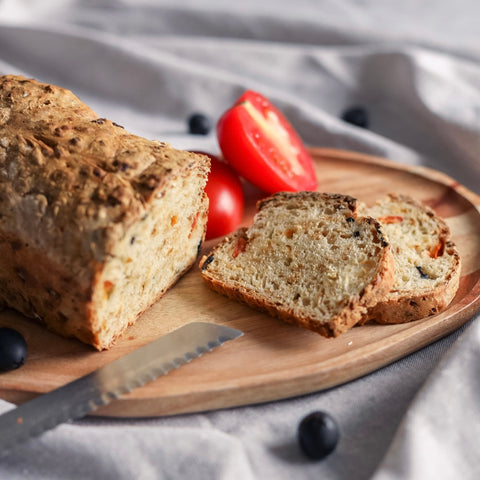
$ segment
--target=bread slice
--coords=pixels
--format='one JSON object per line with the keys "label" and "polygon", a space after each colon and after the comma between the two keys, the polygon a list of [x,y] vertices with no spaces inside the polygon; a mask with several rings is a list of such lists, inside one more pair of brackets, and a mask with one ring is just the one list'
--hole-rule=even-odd
{"label": "bread slice", "polygon": [[370,207],[360,206],[361,213],[375,217],[382,224],[382,228],[391,245],[395,264],[395,278],[393,288],[386,297],[369,310],[366,320],[373,319],[380,323],[404,323],[436,314],[448,306],[456,294],[459,284],[461,264],[459,253],[451,237],[449,227],[431,209],[412,198],[403,195],[391,194]]}
{"label": "bread slice", "polygon": [[144,139],[129,133],[112,121],[101,118],[68,90],[19,77],[9,75],[0,77],[0,301],[30,317],[38,318],[50,329],[62,335],[73,336],[101,350],[110,347],[118,336],[167,290],[195,262],[205,231],[208,203],[204,190],[209,169],[209,158],[174,149],[165,143]]}
{"label": "bread slice", "polygon": [[371,307],[389,291],[393,283],[393,260],[389,245],[384,239],[378,222],[372,218],[356,216],[356,200],[349,196],[311,192],[295,193],[278,193],[258,203],[258,211],[250,228],[243,228],[226,238],[209,254],[202,258],[200,264],[202,277],[211,288],[220,293],[289,322],[317,332],[327,337],[337,336],[355,325]]}

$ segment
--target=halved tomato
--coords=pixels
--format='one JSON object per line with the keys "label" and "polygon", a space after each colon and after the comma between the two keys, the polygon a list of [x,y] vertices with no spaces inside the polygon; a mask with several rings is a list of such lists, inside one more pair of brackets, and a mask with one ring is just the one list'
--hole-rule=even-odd
{"label": "halved tomato", "polygon": [[246,91],[229,110],[222,115],[217,124],[217,134],[220,147],[225,159],[237,172],[241,176],[259,188],[269,193],[284,191],[317,190],[317,181],[312,159],[299,136],[283,114],[262,95],[253,91]]}

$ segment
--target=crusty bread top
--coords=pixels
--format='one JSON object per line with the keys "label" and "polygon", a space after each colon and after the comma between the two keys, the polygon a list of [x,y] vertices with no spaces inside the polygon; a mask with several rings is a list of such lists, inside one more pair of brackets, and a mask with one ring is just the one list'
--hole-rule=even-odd
{"label": "crusty bread top", "polygon": [[[145,139],[129,133],[112,121],[101,118],[68,90],[17,76],[7,75],[0,78],[0,225],[3,232],[11,232],[22,238],[34,238],[40,243],[36,247],[48,251],[59,258],[77,258],[80,265],[91,259],[101,262],[110,249],[109,244],[116,241],[130,225],[146,215],[148,203],[153,195],[158,196],[169,182],[195,168],[199,175],[208,175],[209,161],[207,157],[177,150],[164,143]],[[40,228],[41,234],[33,236]]]}
{"label": "crusty bread top", "polygon": [[288,193],[282,192],[259,202],[258,211],[251,226],[247,229],[240,229],[233,235],[228,237],[202,259],[200,265],[203,278],[209,286],[223,294],[247,303],[288,321],[318,332],[326,336],[336,336],[356,324],[369,306],[373,305],[389,291],[393,282],[393,262],[388,244],[384,239],[378,221],[368,217],[356,217],[356,199],[344,195],[309,192]]}

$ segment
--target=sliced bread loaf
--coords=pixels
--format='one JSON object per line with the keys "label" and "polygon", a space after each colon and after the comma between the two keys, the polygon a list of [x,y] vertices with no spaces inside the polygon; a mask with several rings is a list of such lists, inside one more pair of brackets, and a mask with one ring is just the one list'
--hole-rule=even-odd
{"label": "sliced bread loaf", "polygon": [[129,133],[114,122],[99,117],[70,91],[21,77],[0,75],[0,302],[42,322],[51,330],[65,336],[72,336],[101,350],[110,347],[119,335],[171,287],[197,259],[199,245],[203,240],[206,226],[208,202],[204,189],[209,171],[208,157],[174,149],[166,143],[151,141]]}
{"label": "sliced bread loaf", "polygon": [[440,312],[452,301],[459,285],[461,263],[459,254],[450,236],[450,231],[446,223],[429,208],[407,196],[393,194],[381,199],[371,208],[362,205],[358,208],[363,214],[373,216],[382,224],[382,228],[391,245],[395,264],[395,278],[393,288],[386,297],[370,309],[364,321],[373,319],[380,323],[403,323],[426,317]]}
{"label": "sliced bread loaf", "polygon": [[226,238],[208,255],[204,256],[200,263],[202,276],[208,285],[216,291],[287,321],[317,332],[328,337],[339,335],[355,325],[366,313],[368,308],[375,304],[389,292],[393,283],[393,259],[390,247],[383,237],[379,223],[372,218],[356,216],[356,199],[344,195],[309,192],[294,193],[278,193],[258,203],[258,211],[250,228],[243,228]]}

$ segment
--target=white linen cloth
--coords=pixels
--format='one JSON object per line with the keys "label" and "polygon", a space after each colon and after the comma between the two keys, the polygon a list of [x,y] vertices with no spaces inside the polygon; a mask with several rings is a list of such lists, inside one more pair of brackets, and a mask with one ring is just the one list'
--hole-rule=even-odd
{"label": "white linen cloth", "polygon": [[[69,88],[98,113],[145,137],[166,140],[176,147],[219,152],[214,131],[205,137],[188,135],[186,119],[192,112],[203,112],[215,120],[247,88],[260,91],[282,109],[307,144],[355,150],[380,155],[399,162],[426,165],[445,172],[480,194],[480,36],[477,24],[480,17],[480,3],[473,0],[429,1],[319,0],[222,2],[218,0],[193,1],[167,0],[0,0],[0,74],[17,73]],[[0,479],[269,479],[470,479],[480,478],[480,375],[480,325],[478,315],[463,328],[420,351],[360,379],[332,389],[288,400],[226,410],[164,418],[124,420],[92,417],[61,426],[22,446],[0,461]],[[322,462],[308,461],[296,443],[296,427],[303,416],[317,409],[329,411],[340,425],[341,439],[334,453]],[[340,120],[341,111],[352,105],[365,105],[370,115],[370,129],[361,129]],[[13,407],[0,400],[1,411]]]}

